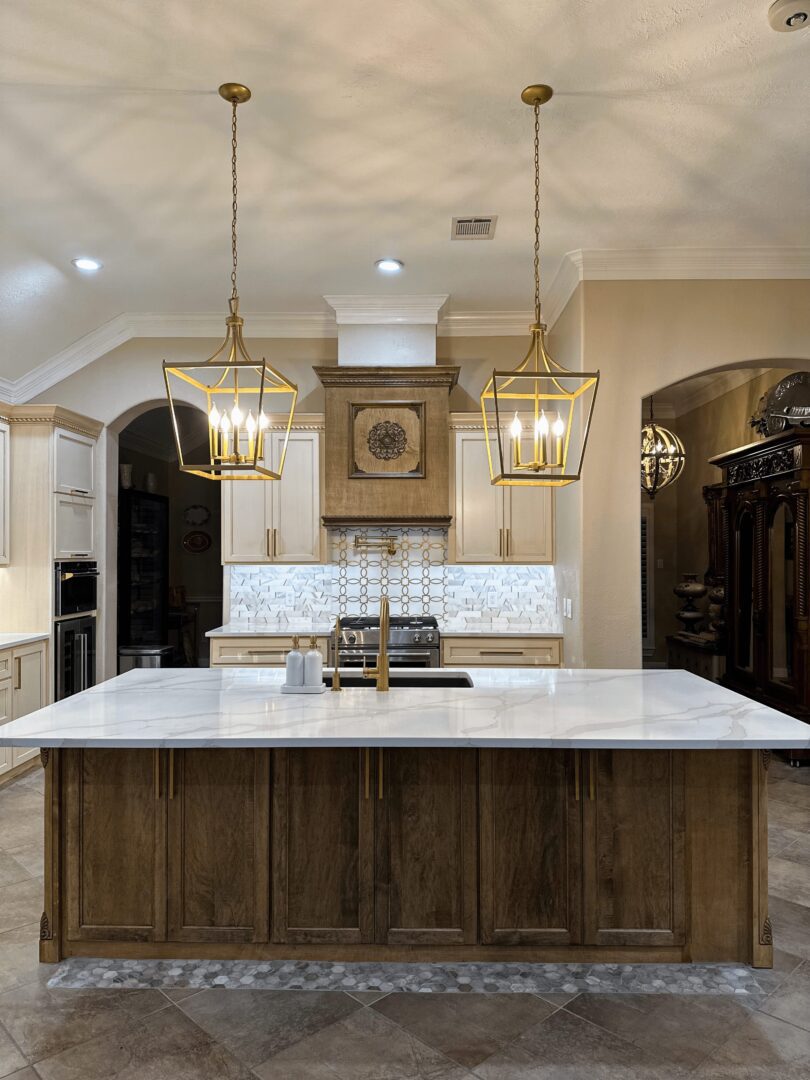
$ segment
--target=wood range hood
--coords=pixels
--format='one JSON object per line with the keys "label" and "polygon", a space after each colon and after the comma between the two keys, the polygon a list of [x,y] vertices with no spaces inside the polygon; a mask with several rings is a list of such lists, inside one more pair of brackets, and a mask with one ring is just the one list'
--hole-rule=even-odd
{"label": "wood range hood", "polygon": [[[458,378],[459,368],[455,366],[420,365],[396,366],[339,365],[314,369],[325,389],[325,489],[323,523],[327,526],[416,526],[447,527],[451,521],[449,497],[449,395]],[[365,405],[382,417],[388,409],[393,417],[403,405],[412,406],[411,415],[418,418],[420,444],[418,475],[377,477],[363,474],[357,467],[357,449],[356,418]]]}

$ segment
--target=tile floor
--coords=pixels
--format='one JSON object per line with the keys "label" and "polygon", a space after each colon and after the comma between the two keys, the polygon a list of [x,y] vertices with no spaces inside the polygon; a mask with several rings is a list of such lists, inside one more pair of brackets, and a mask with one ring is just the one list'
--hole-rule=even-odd
{"label": "tile floor", "polygon": [[662,993],[415,993],[318,990],[306,992],[272,989],[69,989],[45,985],[54,970],[37,964],[37,940],[41,898],[42,853],[41,840],[42,777],[38,770],[0,789],[0,1077],[20,1080],[419,1080],[664,1080],[689,1076],[699,1080],[807,1080],[810,1075],[810,769],[794,770],[774,758],[770,786],[771,858],[771,911],[777,948],[775,966],[762,993],[746,995]]}

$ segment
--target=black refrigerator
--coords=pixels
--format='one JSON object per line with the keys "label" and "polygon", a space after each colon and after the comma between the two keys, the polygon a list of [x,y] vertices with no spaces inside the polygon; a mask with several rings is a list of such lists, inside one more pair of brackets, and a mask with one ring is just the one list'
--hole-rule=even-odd
{"label": "black refrigerator", "polygon": [[118,646],[154,648],[168,644],[169,501],[167,497],[129,489],[119,491],[118,570]]}

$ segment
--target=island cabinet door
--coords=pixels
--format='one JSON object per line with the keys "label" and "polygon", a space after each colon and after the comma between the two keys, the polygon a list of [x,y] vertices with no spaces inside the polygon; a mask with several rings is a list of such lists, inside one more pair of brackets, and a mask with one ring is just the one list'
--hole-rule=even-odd
{"label": "island cabinet door", "polygon": [[685,849],[684,754],[666,750],[597,750],[589,753],[584,823],[585,907],[586,944],[659,947],[683,945],[685,938]]}
{"label": "island cabinet door", "polygon": [[406,748],[378,751],[375,796],[377,811],[377,841],[375,915],[377,943],[394,945],[442,944],[446,945],[476,943],[477,937],[477,855],[476,754],[475,750]]}
{"label": "island cabinet door", "polygon": [[168,816],[168,940],[175,941],[267,942],[269,929],[269,751],[254,749],[188,749],[168,751],[167,790]]}
{"label": "island cabinet door", "polygon": [[163,941],[166,935],[166,805],[162,799],[159,752],[148,749],[70,749],[63,751],[63,808],[65,815],[66,843],[65,849],[66,935],[68,940]]}
{"label": "island cabinet door", "polygon": [[582,885],[581,866],[582,812],[581,755],[573,750],[480,750],[480,869],[481,941],[485,944],[579,944],[582,937]]}
{"label": "island cabinet door", "polygon": [[359,944],[373,941],[373,908],[374,808],[372,784],[372,750],[350,748],[288,749],[273,752],[272,841],[272,938],[274,942],[304,944]]}

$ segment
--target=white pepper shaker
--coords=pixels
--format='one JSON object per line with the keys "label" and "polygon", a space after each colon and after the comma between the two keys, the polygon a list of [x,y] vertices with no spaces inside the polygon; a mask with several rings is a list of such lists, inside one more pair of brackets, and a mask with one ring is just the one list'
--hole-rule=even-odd
{"label": "white pepper shaker", "polygon": [[321,653],[317,646],[317,641],[315,636],[310,637],[310,648],[304,658],[304,682],[306,686],[315,687],[320,687],[323,683],[323,658]]}
{"label": "white pepper shaker", "polygon": [[305,677],[305,670],[304,657],[299,648],[299,639],[296,635],[293,639],[293,648],[288,653],[286,657],[286,686],[300,686],[304,685]]}

